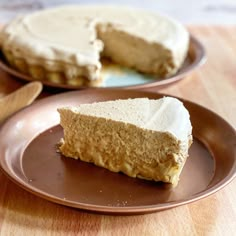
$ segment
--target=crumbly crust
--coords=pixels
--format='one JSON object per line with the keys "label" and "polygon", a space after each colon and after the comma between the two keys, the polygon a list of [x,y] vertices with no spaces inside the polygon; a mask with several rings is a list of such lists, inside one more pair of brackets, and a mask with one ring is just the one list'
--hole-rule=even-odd
{"label": "crumbly crust", "polygon": [[[32,77],[34,80],[48,81],[52,83],[59,84],[64,84],[77,87],[83,87],[81,86],[90,87],[99,87],[102,85],[103,81],[102,77],[99,78],[95,80],[89,80],[87,76],[82,75],[87,73],[81,73],[81,75],[73,76],[71,77],[67,75],[63,69],[59,70],[50,70],[46,68],[41,64],[29,64],[25,59],[17,57],[14,56],[12,52],[8,50],[3,50],[6,59],[11,66],[21,72]],[[86,71],[86,67],[81,67],[80,70],[82,71]]]}

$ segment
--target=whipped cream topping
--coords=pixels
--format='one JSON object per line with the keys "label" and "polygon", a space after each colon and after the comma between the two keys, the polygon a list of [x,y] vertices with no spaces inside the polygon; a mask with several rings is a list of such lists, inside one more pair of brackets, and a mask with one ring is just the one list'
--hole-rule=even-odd
{"label": "whipped cream topping", "polygon": [[97,37],[96,24],[111,24],[119,30],[126,32],[151,43],[156,43],[161,44],[173,53],[176,61],[182,60],[182,55],[186,53],[189,38],[188,33],[182,25],[175,21],[167,17],[137,9],[107,6],[80,6],[66,6],[37,12],[17,19],[8,25],[0,35],[4,48],[13,51],[15,56],[24,57],[32,64],[37,60],[41,58],[47,60],[49,65],[53,65],[53,61],[63,62],[74,65],[89,65],[97,68],[101,68],[100,57],[100,53],[103,48],[103,43]]}
{"label": "whipped cream topping", "polygon": [[100,117],[126,123],[132,124],[139,127],[146,129],[151,130],[162,132],[167,132],[173,135],[177,139],[183,141],[187,144],[189,140],[192,130],[189,113],[185,107],[184,107],[182,102],[175,98],[169,97],[165,97],[157,100],[151,100],[147,98],[138,98],[125,100],[121,100],[102,102],[91,104],[83,104],[78,107],[74,107],[70,108],[73,112],[77,112],[81,114],[92,116]]}

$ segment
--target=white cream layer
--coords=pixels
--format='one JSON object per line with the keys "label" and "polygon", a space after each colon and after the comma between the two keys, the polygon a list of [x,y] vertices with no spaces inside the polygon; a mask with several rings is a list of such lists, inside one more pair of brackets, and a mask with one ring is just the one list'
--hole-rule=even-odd
{"label": "white cream layer", "polygon": [[178,140],[188,143],[192,132],[192,128],[188,111],[178,99],[170,97],[166,97],[156,100],[151,100],[147,98],[139,98],[124,100],[109,101],[105,102],[100,102],[92,104],[83,104],[78,107],[71,107],[73,112],[91,116],[100,117],[113,120],[122,122],[132,124],[145,129],[162,132],[167,132],[171,134]]}

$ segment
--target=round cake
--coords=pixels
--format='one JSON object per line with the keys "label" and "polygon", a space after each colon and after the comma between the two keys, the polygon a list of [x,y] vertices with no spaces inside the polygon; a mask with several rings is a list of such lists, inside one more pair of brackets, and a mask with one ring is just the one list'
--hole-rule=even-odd
{"label": "round cake", "polygon": [[61,83],[78,86],[102,86],[101,71],[102,66],[101,61],[102,56],[108,58],[115,63],[134,69],[143,73],[153,74],[159,77],[164,78],[175,74],[184,62],[189,46],[189,34],[185,28],[179,23],[168,17],[138,9],[127,8],[112,6],[89,6],[74,5],[70,6],[64,6],[52,9],[43,10],[38,12],[14,19],[5,26],[0,33],[1,50],[11,66],[22,72],[31,76],[37,80],[47,80],[57,83]]}

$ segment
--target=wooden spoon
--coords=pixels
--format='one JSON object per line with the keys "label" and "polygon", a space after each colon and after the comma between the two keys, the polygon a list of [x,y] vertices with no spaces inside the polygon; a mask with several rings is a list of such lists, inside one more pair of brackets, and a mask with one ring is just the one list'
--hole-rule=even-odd
{"label": "wooden spoon", "polygon": [[41,92],[43,87],[41,82],[35,81],[36,82],[31,82],[2,98],[0,98],[0,123],[2,122],[11,115],[17,111],[31,104]]}

